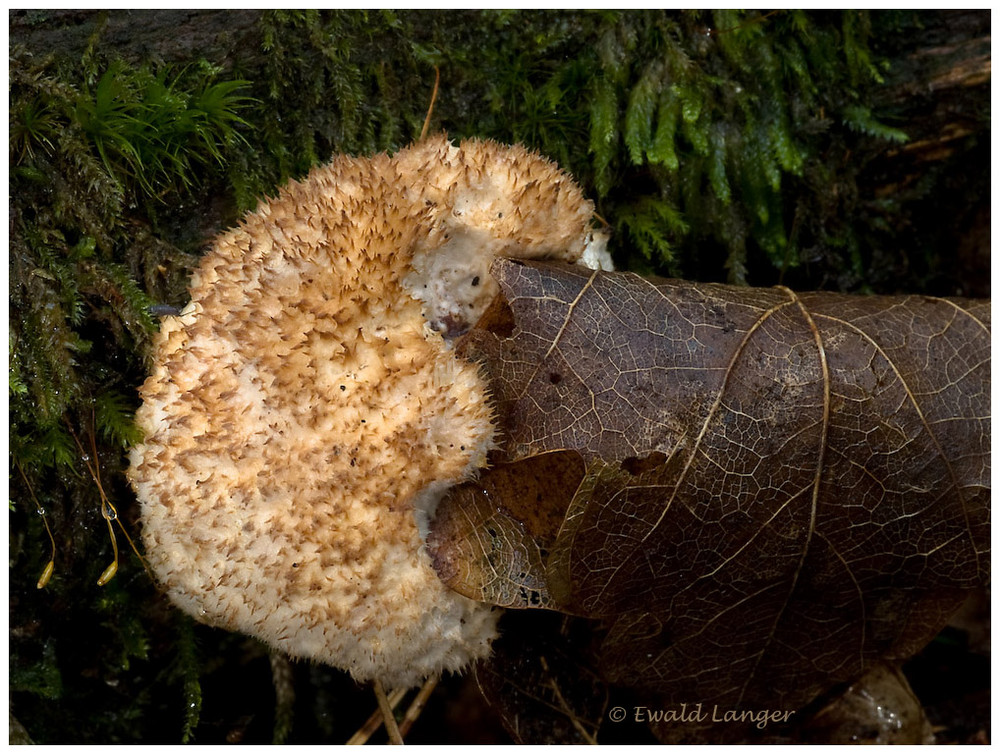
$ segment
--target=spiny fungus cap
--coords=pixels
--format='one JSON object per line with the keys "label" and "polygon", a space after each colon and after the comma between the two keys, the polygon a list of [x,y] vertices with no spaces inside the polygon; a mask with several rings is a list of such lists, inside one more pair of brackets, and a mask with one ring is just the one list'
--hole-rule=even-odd
{"label": "spiny fungus cap", "polygon": [[292,656],[313,659],[344,669],[360,680],[378,679],[389,687],[409,686],[487,655],[497,619],[493,609],[451,592],[438,581],[424,547],[426,523],[443,491],[482,468],[495,437],[485,386],[475,366],[456,358],[446,338],[473,325],[497,290],[487,270],[495,255],[554,258],[610,267],[603,238],[590,229],[593,208],[567,174],[545,159],[522,148],[475,140],[455,146],[442,136],[420,142],[394,155],[360,159],[341,156],[287,187],[217,239],[191,280],[191,302],[178,317],[165,317],[155,343],[153,372],[143,386],[137,419],[146,440],[132,451],[129,476],[141,503],[143,536],[148,560],[173,602],[202,622],[254,635]]}

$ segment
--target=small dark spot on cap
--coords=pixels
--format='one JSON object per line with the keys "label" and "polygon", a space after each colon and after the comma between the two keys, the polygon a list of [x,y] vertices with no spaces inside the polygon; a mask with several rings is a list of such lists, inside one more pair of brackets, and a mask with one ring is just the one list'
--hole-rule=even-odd
{"label": "small dark spot on cap", "polygon": [[344,385],[340,385],[340,390],[342,391],[346,391],[346,386]]}
{"label": "small dark spot on cap", "polygon": [[299,564],[297,562],[293,562],[292,565],[293,568],[297,568]]}
{"label": "small dark spot on cap", "polygon": [[560,383],[562,379],[561,375],[553,372],[549,376],[549,380],[551,384],[555,385]]}
{"label": "small dark spot on cap", "polygon": [[478,286],[480,282],[480,278],[479,276],[475,276],[472,281],[472,286]]}

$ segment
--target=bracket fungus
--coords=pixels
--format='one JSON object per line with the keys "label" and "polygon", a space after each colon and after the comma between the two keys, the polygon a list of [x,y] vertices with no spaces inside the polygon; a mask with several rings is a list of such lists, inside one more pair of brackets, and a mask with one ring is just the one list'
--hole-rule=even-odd
{"label": "bracket fungus", "polygon": [[603,234],[592,228],[593,207],[570,177],[544,158],[521,147],[471,140],[456,146],[441,136],[425,139],[395,154],[361,158],[341,156],[287,186],[215,241],[192,278],[189,303],[178,316],[165,316],[154,346],[154,369],[143,386],[137,419],[145,440],[132,451],[129,477],[141,503],[143,536],[149,562],[173,602],[202,622],[254,635],[290,655],[321,661],[390,687],[408,686],[486,655],[496,630],[493,609],[450,591],[437,579],[424,545],[427,523],[442,492],[484,467],[496,433],[479,368],[456,357],[447,339],[473,325],[497,291],[488,269],[495,256],[556,259],[609,269]]}

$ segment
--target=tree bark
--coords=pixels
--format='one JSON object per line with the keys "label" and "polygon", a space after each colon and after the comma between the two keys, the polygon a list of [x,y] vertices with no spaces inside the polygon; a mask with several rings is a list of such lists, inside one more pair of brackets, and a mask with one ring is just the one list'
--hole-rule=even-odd
{"label": "tree bark", "polygon": [[182,64],[203,59],[228,68],[235,56],[245,58],[249,49],[259,49],[259,33],[255,27],[262,12],[253,10],[129,10],[107,11],[81,10],[15,10],[9,14],[9,36],[11,46],[21,44],[36,55],[52,54],[71,61],[79,60],[96,37],[103,50],[112,50],[131,63],[152,60]]}
{"label": "tree bark", "polygon": [[917,162],[946,159],[954,154],[961,139],[989,130],[989,97],[991,73],[991,40],[989,11],[947,11],[919,15],[921,26],[897,40],[898,47],[890,51],[891,67],[886,83],[885,105],[906,115],[906,129],[911,141],[886,155],[891,159],[899,156]]}

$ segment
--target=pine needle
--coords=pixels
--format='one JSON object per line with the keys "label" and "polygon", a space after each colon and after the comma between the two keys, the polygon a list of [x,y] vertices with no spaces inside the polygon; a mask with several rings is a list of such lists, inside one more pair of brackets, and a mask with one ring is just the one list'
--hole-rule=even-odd
{"label": "pine needle", "polygon": [[428,132],[435,102],[437,97],[440,79],[440,71],[438,66],[435,66],[435,83],[432,91],[431,100],[420,135],[419,140],[423,140]]}

